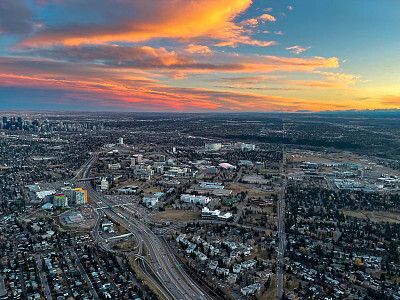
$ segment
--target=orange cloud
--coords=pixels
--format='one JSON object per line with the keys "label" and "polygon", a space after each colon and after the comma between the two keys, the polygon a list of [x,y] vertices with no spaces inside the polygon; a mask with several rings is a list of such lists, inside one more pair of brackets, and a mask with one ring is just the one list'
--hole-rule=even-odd
{"label": "orange cloud", "polygon": [[[67,46],[85,44],[102,44],[112,42],[138,42],[153,39],[166,38],[179,39],[187,41],[200,37],[218,40],[217,44],[225,43],[230,46],[236,45],[231,40],[237,39],[237,43],[243,43],[251,45],[271,45],[272,42],[252,41],[242,27],[233,23],[233,19],[248,8],[253,0],[177,0],[173,1],[161,0],[136,0],[128,1],[122,0],[112,1],[100,0],[93,12],[100,9],[103,17],[108,18],[106,24],[77,24],[54,27],[47,27],[40,30],[33,36],[21,42],[18,46],[41,46],[55,44],[62,44]],[[112,12],[118,9],[133,13],[122,16]],[[262,20],[273,20],[272,16],[266,14],[262,16]]]}
{"label": "orange cloud", "polygon": [[240,23],[241,26],[253,27],[257,27],[255,26],[259,25],[260,20],[263,24],[264,23],[267,21],[274,22],[277,20],[272,15],[266,14],[264,14],[258,17],[248,19],[241,22]]}
{"label": "orange cloud", "polygon": [[326,77],[329,81],[339,83],[348,85],[349,84],[353,84],[355,83],[355,79],[359,79],[359,77],[355,75],[350,74],[336,73],[319,71],[315,71],[315,73],[320,74]]}
{"label": "orange cloud", "polygon": [[181,73],[199,72],[203,73],[210,72],[225,72],[266,73],[279,71],[294,72],[309,72],[321,69],[338,67],[338,59],[333,57],[331,58],[313,57],[309,58],[292,58],[284,57],[255,55],[251,56],[220,52],[208,53],[208,47],[191,45],[190,48],[173,51],[169,51],[164,48],[153,48],[145,46],[135,47],[130,47],[103,45],[88,45],[76,47],[61,47],[49,49],[32,50],[25,53],[64,61],[69,60],[73,62],[81,61],[87,63],[101,63],[108,66],[127,69],[150,70],[178,71]]}
{"label": "orange cloud", "polygon": [[257,18],[263,21],[267,21],[274,22],[276,21],[275,17],[271,16],[273,15],[266,14],[264,14],[259,17]]}
{"label": "orange cloud", "polygon": [[133,109],[149,109],[188,111],[206,111],[210,109],[218,111],[238,110],[245,111],[269,111],[273,110],[294,111],[300,109],[313,111],[330,108],[331,106],[322,102],[309,101],[301,99],[245,93],[194,88],[180,88],[167,86],[156,82],[122,81],[110,79],[106,80],[76,80],[72,78],[52,78],[48,75],[42,77],[21,75],[6,73],[0,73],[0,86],[7,87],[20,87],[43,90],[58,90],[63,92],[64,101],[69,99],[83,101],[90,105],[112,106]]}
{"label": "orange cloud", "polygon": [[381,101],[380,103],[386,106],[394,107],[396,108],[400,108],[400,96],[390,95],[385,95],[387,96],[383,96]]}
{"label": "orange cloud", "polygon": [[290,50],[290,52],[297,54],[299,54],[311,48],[312,47],[301,47],[297,45],[294,46],[285,48],[287,49],[285,50]]}
{"label": "orange cloud", "polygon": [[312,71],[312,73],[320,74],[327,78],[324,80],[290,80],[285,78],[287,77],[280,75],[262,75],[227,78],[221,78],[219,81],[224,83],[226,87],[235,88],[249,89],[268,90],[272,89],[271,87],[267,88],[261,86],[258,84],[265,82],[271,82],[275,84],[283,85],[283,87],[275,88],[277,90],[300,90],[291,88],[292,86],[311,87],[321,89],[338,89],[350,91],[347,86],[354,84],[354,79],[359,78],[350,74],[335,73],[316,71]]}
{"label": "orange cloud", "polygon": [[259,22],[257,18],[253,18],[245,20],[240,23],[242,26],[255,27],[259,24]]}
{"label": "orange cloud", "polygon": [[185,50],[190,53],[210,54],[212,53],[212,52],[208,46],[199,45],[189,44],[186,48]]}

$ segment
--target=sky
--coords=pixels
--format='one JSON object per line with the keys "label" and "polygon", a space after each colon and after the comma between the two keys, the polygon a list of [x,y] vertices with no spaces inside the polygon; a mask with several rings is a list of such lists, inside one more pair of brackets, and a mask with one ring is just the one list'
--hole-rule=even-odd
{"label": "sky", "polygon": [[392,0],[146,0],[0,0],[0,109],[17,109],[95,111],[222,112],[310,112],[331,110],[400,109],[400,1]]}

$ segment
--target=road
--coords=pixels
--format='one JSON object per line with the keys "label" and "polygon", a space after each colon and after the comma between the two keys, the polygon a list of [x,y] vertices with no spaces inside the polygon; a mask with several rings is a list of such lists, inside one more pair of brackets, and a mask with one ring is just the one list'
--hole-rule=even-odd
{"label": "road", "polygon": [[2,297],[6,295],[7,295],[7,290],[6,292],[4,281],[5,277],[1,275],[0,276],[0,297]]}
{"label": "road", "polygon": [[[282,299],[283,291],[283,259],[285,251],[286,241],[286,236],[284,227],[285,215],[285,192],[287,181],[284,177],[284,170],[283,166],[284,162],[284,156],[283,154],[283,159],[281,167],[280,166],[280,171],[282,183],[279,197],[278,210],[278,231],[279,243],[278,248],[277,271],[277,300]],[[284,153],[284,149],[283,152]]]}
{"label": "road", "polygon": [[[212,299],[196,285],[186,273],[183,269],[176,267],[165,250],[160,240],[146,225],[129,213],[130,207],[119,207],[112,210],[108,208],[103,208],[102,212],[112,219],[117,221],[129,231],[135,235],[139,243],[141,242],[146,246],[149,255],[155,268],[156,273],[155,275],[159,281],[171,297],[165,296],[169,299]],[[108,199],[100,198],[88,181],[83,181],[79,183],[87,191],[88,197],[99,207],[107,207],[110,203]],[[83,166],[78,173],[81,178],[88,178],[91,167],[96,160],[97,156],[93,155]],[[97,229],[100,222],[101,216],[99,211],[99,219],[97,220],[94,232],[94,237],[96,241],[103,242],[98,233]]]}
{"label": "road", "polygon": [[36,262],[39,272],[41,283],[44,289],[44,294],[46,299],[48,300],[52,300],[52,296],[50,290],[45,274],[45,273],[43,270],[42,261],[39,254],[36,254],[35,257]]}
{"label": "road", "polygon": [[90,291],[93,298],[94,299],[99,299],[99,297],[95,289],[94,288],[92,283],[86,272],[83,267],[75,251],[72,251],[72,253],[76,261],[76,264],[80,272],[84,278],[88,286]]}

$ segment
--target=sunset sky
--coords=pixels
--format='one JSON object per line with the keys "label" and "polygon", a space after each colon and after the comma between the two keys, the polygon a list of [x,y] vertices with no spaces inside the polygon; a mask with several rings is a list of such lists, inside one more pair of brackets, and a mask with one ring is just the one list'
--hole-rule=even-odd
{"label": "sunset sky", "polygon": [[40,0],[0,0],[0,109],[90,110],[137,111],[222,112],[239,111],[250,112],[272,111],[295,112],[358,109],[379,109],[400,108],[400,0],[290,0]]}

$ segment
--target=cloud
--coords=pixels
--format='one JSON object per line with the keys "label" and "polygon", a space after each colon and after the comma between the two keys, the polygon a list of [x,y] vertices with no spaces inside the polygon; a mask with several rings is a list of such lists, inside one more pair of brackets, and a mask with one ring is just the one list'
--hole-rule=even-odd
{"label": "cloud", "polygon": [[359,78],[350,74],[335,73],[316,71],[312,71],[312,73],[323,75],[327,80],[295,80],[287,79],[286,76],[280,75],[262,75],[222,78],[218,81],[223,82],[226,87],[232,88],[251,89],[269,89],[271,88],[260,87],[260,83],[269,82],[274,84],[283,85],[278,89],[287,90],[302,90],[304,89],[292,88],[293,86],[306,87],[310,87],[320,89],[328,89],[345,90],[350,91],[347,86],[354,84],[354,79]]}
{"label": "cloud", "polygon": [[281,31],[275,31],[273,32],[277,35],[283,35],[283,32]]}
{"label": "cloud", "polygon": [[243,26],[252,27],[254,27],[258,26],[259,22],[260,21],[256,18],[250,18],[252,19],[243,20],[240,24]]}
{"label": "cloud", "polygon": [[106,106],[112,104],[121,108],[158,110],[199,111],[206,111],[210,109],[221,111],[228,111],[232,109],[246,111],[261,111],[282,110],[289,111],[300,108],[316,110],[324,103],[306,101],[301,99],[260,95],[248,93],[241,93],[229,91],[220,91],[205,89],[171,87],[159,84],[148,85],[150,84],[141,85],[136,82],[131,85],[124,85],[116,83],[94,82],[86,80],[80,81],[73,81],[65,79],[43,78],[32,77],[23,75],[17,75],[0,73],[0,87],[19,87],[44,90],[59,90],[66,91],[64,97],[64,101],[70,98],[77,100],[85,100],[86,104],[95,106],[100,105]]}
{"label": "cloud", "polygon": [[33,14],[27,6],[25,5],[23,0],[0,0],[0,33],[21,34],[31,33],[34,29]]}
{"label": "cloud", "polygon": [[289,6],[291,5],[287,6],[288,10],[293,10],[293,6]]}
{"label": "cloud", "polygon": [[294,46],[285,48],[287,49],[285,50],[290,50],[290,52],[297,54],[299,54],[310,49],[312,47],[301,47],[297,45]]}
{"label": "cloud", "polygon": [[397,108],[400,107],[400,96],[392,95],[385,95],[387,96],[383,96],[381,102],[379,102],[383,105]]}
{"label": "cloud", "polygon": [[208,46],[199,45],[189,44],[186,48],[185,50],[190,53],[210,54],[212,53],[212,52]]}
{"label": "cloud", "polygon": [[350,74],[336,73],[320,71],[316,70],[315,73],[325,76],[329,81],[337,83],[347,85],[354,84],[356,79],[360,79],[360,77],[355,75]]}
{"label": "cloud", "polygon": [[[49,45],[60,44],[68,46],[86,44],[101,44],[115,42],[124,42],[128,43],[148,41],[154,39],[173,39],[182,41],[207,40],[215,40],[214,44],[220,46],[229,46],[233,47],[241,43],[249,45],[264,46],[270,46],[274,42],[266,41],[257,41],[252,39],[242,26],[234,23],[234,19],[250,7],[252,0],[177,0],[173,1],[163,0],[117,0],[113,1],[105,0],[97,0],[95,6],[88,0],[60,1],[66,9],[64,15],[68,15],[69,9],[77,8],[88,14],[95,14],[100,21],[84,20],[86,22],[57,25],[48,25],[40,30],[33,36],[19,43],[19,47],[33,46],[37,47]],[[265,14],[260,17],[262,21],[275,19],[271,16]]]}
{"label": "cloud", "polygon": [[258,18],[259,20],[266,21],[274,22],[276,21],[275,17],[271,16],[273,15],[266,14],[264,14],[259,17]]}
{"label": "cloud", "polygon": [[[26,90],[45,91],[59,91],[62,95],[62,101],[82,101],[94,107],[99,106],[111,106],[136,110],[148,110],[155,109],[167,111],[205,111],[209,110],[222,111],[236,110],[247,111],[263,111],[280,110],[291,111],[299,109],[321,110],[330,108],[325,103],[305,100],[300,98],[283,97],[252,93],[239,93],[222,88],[215,90],[195,88],[188,88],[169,86],[167,82],[149,78],[156,75],[138,70],[136,74],[129,69],[120,68],[116,69],[106,65],[96,64],[69,63],[49,60],[18,58],[13,57],[7,58],[2,57],[0,61],[0,86],[10,91]],[[288,61],[298,66],[302,66],[306,61],[299,59],[292,61]],[[262,79],[252,78],[256,80]]]}
{"label": "cloud", "polygon": [[[338,59],[333,57],[329,58],[316,57],[304,58],[294,58],[271,56],[254,55],[250,56],[238,54],[219,52],[208,53],[208,48],[200,46],[192,45],[187,48],[177,48],[172,51],[162,47],[158,48],[153,48],[146,46],[133,47],[104,45],[84,45],[86,46],[58,47],[46,49],[32,49],[20,52],[22,54],[65,61],[102,64],[111,68],[145,70],[151,71],[153,70],[169,72],[174,71],[180,71],[180,76],[193,72],[198,73],[219,72],[234,73],[238,72],[249,73],[267,73],[279,71],[288,72],[308,72],[321,69],[338,67]],[[172,76],[176,76],[175,72]]]}
{"label": "cloud", "polygon": [[259,22],[264,23],[267,21],[273,22],[277,21],[276,20],[274,16],[268,14],[264,14],[260,16],[259,17],[247,19],[240,22],[240,25],[244,27],[255,27],[259,25]]}

